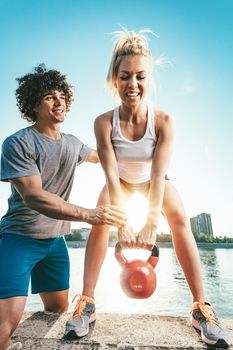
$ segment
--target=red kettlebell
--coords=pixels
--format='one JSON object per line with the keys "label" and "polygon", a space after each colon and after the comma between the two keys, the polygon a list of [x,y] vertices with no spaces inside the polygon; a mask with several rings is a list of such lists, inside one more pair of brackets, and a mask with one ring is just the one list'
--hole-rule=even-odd
{"label": "red kettlebell", "polygon": [[159,256],[159,249],[155,244],[151,252],[151,256],[145,261],[138,259],[128,261],[122,252],[122,248],[119,242],[115,245],[115,256],[117,260],[122,268],[120,276],[120,283],[123,290],[128,297],[133,298],[147,298],[152,295],[156,288],[157,282],[156,275],[154,269],[158,262]]}

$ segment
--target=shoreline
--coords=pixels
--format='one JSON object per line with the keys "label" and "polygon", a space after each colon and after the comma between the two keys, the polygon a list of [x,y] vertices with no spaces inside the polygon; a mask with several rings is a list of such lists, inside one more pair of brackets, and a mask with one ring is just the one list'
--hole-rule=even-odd
{"label": "shoreline", "polygon": [[[197,242],[197,244],[198,248],[205,249],[216,249],[220,248],[227,249],[233,249],[233,243],[215,243]],[[85,248],[86,246],[86,241],[67,241],[67,246],[70,248]],[[173,248],[173,243],[171,242],[157,242],[159,248]],[[116,242],[110,242],[108,246],[109,247],[115,247]]]}

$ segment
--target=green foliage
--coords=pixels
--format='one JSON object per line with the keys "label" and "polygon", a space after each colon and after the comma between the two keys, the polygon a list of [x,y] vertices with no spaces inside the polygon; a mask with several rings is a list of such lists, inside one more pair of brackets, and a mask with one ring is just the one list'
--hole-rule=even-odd
{"label": "green foliage", "polygon": [[[204,235],[197,237],[199,236],[194,235],[196,242],[216,243],[233,243],[233,239],[232,237],[222,236],[218,236],[216,237]],[[172,242],[172,235],[167,233],[160,233],[162,234],[158,234],[156,240],[158,242]]]}
{"label": "green foliage", "polygon": [[[209,236],[205,235],[199,236],[194,235],[196,242],[217,243],[233,243],[233,238],[225,236],[216,236],[218,237]],[[71,230],[73,231],[69,234],[65,236],[66,241],[84,241],[86,240],[82,237],[81,230],[77,229],[78,230]],[[163,233],[158,234],[156,240],[158,242],[172,242],[172,235],[169,233],[165,233],[161,232]],[[118,240],[118,236],[116,231],[110,231],[109,236],[109,242],[115,242]]]}
{"label": "green foliage", "polygon": [[115,231],[110,231],[109,234],[109,242],[117,242],[118,240],[118,233]]}
{"label": "green foliage", "polygon": [[233,238],[225,236],[219,236],[215,237],[211,236],[203,236],[205,235],[199,237],[195,237],[195,240],[198,242],[215,243],[233,243]]}
{"label": "green foliage", "polygon": [[159,242],[172,242],[172,238],[171,234],[165,233],[160,233],[162,234],[158,234],[156,238],[156,241]]}
{"label": "green foliage", "polygon": [[65,235],[65,240],[68,241],[83,241],[81,233],[80,234],[79,230],[72,230],[72,233],[71,233],[67,235]]}

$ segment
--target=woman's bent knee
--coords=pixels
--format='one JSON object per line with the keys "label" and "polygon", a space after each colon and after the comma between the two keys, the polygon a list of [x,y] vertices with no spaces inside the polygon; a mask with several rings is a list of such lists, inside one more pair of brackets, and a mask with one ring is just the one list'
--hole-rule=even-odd
{"label": "woman's bent knee", "polygon": [[187,217],[183,212],[175,211],[171,213],[169,213],[168,220],[170,224],[171,225],[177,227],[187,228],[188,230],[189,226],[189,223]]}

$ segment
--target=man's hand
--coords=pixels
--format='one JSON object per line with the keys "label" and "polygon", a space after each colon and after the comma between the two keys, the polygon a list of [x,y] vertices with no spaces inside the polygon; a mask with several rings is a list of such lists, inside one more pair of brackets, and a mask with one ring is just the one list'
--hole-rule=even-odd
{"label": "man's hand", "polygon": [[137,248],[141,248],[145,249],[152,250],[156,240],[156,238],[158,227],[157,225],[153,224],[146,223],[144,227],[142,228],[138,234],[137,239]]}
{"label": "man's hand", "polygon": [[123,249],[124,248],[135,248],[136,246],[136,236],[131,226],[127,224],[118,229],[118,236],[119,242]]}
{"label": "man's hand", "polygon": [[128,217],[127,219],[127,215],[120,207],[113,205],[109,205],[103,206],[103,205],[93,209],[87,209],[87,213],[85,213],[84,220],[86,222],[92,225],[108,225],[113,226],[120,227],[126,224]]}

